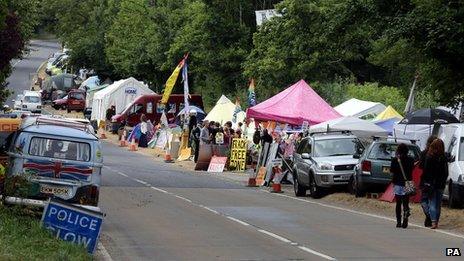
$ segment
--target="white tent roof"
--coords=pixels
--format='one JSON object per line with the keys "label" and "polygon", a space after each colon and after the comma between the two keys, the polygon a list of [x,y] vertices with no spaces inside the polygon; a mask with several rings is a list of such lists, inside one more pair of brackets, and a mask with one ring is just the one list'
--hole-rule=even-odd
{"label": "white tent roof", "polygon": [[[229,100],[225,95],[222,95],[213,108],[208,114],[205,118],[204,120],[219,122],[222,125],[228,121],[232,121],[233,116],[236,106],[236,105]],[[246,116],[246,112],[240,111],[237,115],[237,122],[243,122]]]}
{"label": "white tent roof", "polygon": [[343,116],[347,116],[360,117],[365,116],[371,114],[376,115],[382,112],[386,109],[386,106],[381,103],[366,101],[361,100],[353,98],[333,108]]}
{"label": "white tent roof", "polygon": [[132,77],[120,80],[115,82],[109,86],[95,93],[93,98],[92,105],[92,113],[91,120],[104,120],[105,118],[106,111],[111,105],[115,105],[116,109],[116,113],[120,113],[132,102],[138,97],[147,94],[153,94],[154,92],[144,83],[139,81]]}
{"label": "white tent roof", "polygon": [[351,131],[355,135],[359,137],[369,137],[375,135],[381,135],[385,136],[389,133],[382,128],[371,122],[354,117],[342,117],[336,119],[324,122],[316,125],[310,126],[309,132],[320,132],[330,130],[334,130],[339,131],[346,130]]}

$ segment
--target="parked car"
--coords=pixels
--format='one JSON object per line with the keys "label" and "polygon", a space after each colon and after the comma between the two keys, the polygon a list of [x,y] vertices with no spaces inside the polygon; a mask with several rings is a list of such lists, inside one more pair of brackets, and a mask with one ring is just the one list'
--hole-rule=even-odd
{"label": "parked car", "polygon": [[24,125],[17,131],[8,147],[9,162],[8,177],[14,177],[25,182],[29,188],[26,194],[13,194],[6,197],[5,202],[9,204],[26,204],[40,206],[50,197],[57,197],[68,202],[73,203],[94,206],[98,206],[99,192],[101,181],[101,170],[103,161],[101,143],[87,125],[69,120],[42,116],[35,119],[34,123]]}
{"label": "parked car", "polygon": [[13,107],[14,110],[21,110],[22,106],[23,95],[22,94],[18,94],[15,99],[12,100],[14,104]]}
{"label": "parked car", "polygon": [[[391,181],[392,175],[390,172],[391,159],[395,156],[396,149],[401,141],[394,141],[382,140],[376,137],[374,140],[362,155],[355,155],[355,158],[359,158],[359,161],[355,168],[355,172],[350,181],[350,192],[358,197],[364,196],[366,192],[377,192],[384,191]],[[407,144],[409,150],[408,154],[416,160],[414,161],[418,161],[420,156],[420,149],[416,144]]]}
{"label": "parked car", "polygon": [[450,156],[449,169],[449,173],[447,185],[444,192],[444,198],[448,199],[450,208],[462,208],[464,204],[464,124],[460,123],[461,124],[450,124],[444,127],[444,133],[440,136],[445,142],[445,148],[447,152]]}
{"label": "parked car", "polygon": [[23,97],[21,105],[22,110],[34,112],[41,113],[42,108],[42,104],[41,95],[39,92],[35,91],[24,91],[23,93]]}
{"label": "parked car", "polygon": [[[166,115],[168,118],[175,118],[179,112],[183,109],[184,103],[184,94],[171,94],[166,105],[160,103],[163,95],[155,94],[147,94],[139,97],[132,102],[123,112],[112,117],[112,130],[114,131],[118,129],[123,121],[127,122],[128,126],[132,127],[136,125],[140,122],[140,118],[143,113],[149,120],[159,122],[163,111],[167,111]],[[190,104],[203,109],[203,103],[201,95],[192,94],[190,98]]]}
{"label": "parked car", "polygon": [[63,109],[64,110],[65,110],[67,105],[68,95],[64,96],[63,98],[57,99],[52,102],[52,107],[57,110]]}
{"label": "parked car", "polygon": [[72,111],[72,110],[79,111],[83,111],[85,108],[85,101],[86,103],[85,95],[85,91],[77,89],[73,89],[68,93],[67,98],[66,108],[68,113]]}
{"label": "parked car", "polygon": [[353,155],[361,153],[364,149],[364,147],[357,137],[349,132],[327,132],[323,133],[314,133],[302,140],[294,154],[294,165],[293,169],[294,189],[296,196],[305,196],[308,189],[312,198],[318,198],[322,196],[325,189],[343,186],[347,186],[350,178],[353,174],[355,165],[357,164],[357,159],[353,159]]}

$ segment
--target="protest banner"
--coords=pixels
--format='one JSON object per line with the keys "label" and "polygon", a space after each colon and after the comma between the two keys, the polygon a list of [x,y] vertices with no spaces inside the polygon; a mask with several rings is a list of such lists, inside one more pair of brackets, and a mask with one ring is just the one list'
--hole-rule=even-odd
{"label": "protest banner", "polygon": [[234,138],[232,141],[231,152],[229,166],[230,169],[238,171],[244,171],[246,166],[246,157],[247,145],[247,141],[246,139],[242,139]]}
{"label": "protest banner", "polygon": [[227,157],[221,157],[213,156],[211,159],[207,172],[223,172],[225,165],[227,161]]}

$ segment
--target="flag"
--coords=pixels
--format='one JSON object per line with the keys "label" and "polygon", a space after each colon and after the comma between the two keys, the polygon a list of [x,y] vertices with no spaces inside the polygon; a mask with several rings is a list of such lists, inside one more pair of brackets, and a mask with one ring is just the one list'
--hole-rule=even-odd
{"label": "flag", "polygon": [[404,115],[406,116],[414,110],[415,94],[416,83],[418,76],[417,74],[414,79],[414,81],[410,91],[406,106],[405,105]]}
{"label": "flag", "polygon": [[187,119],[189,115],[189,94],[188,75],[188,65],[186,61],[185,61],[182,72],[182,76],[184,85],[184,102],[185,114],[185,118]]}
{"label": "flag", "polygon": [[176,82],[181,69],[182,69],[186,60],[188,56],[188,53],[179,63],[171,75],[166,82],[165,87],[165,88],[161,102],[162,104],[166,104]]}
{"label": "flag", "polygon": [[241,108],[239,98],[236,99],[235,109],[233,113],[233,115],[232,122],[235,123],[237,122],[237,116],[240,111],[242,111]]}
{"label": "flag", "polygon": [[255,86],[255,80],[252,78],[249,85],[248,92],[248,103],[249,107],[255,106],[257,102],[256,103]]}

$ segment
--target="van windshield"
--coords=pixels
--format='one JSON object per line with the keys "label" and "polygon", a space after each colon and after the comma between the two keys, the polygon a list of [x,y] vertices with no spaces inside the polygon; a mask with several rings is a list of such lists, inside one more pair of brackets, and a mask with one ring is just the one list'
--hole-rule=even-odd
{"label": "van windshield", "polygon": [[45,138],[37,137],[32,138],[29,150],[29,154],[35,156],[39,156],[44,157],[61,159],[79,161],[90,161],[90,145],[87,143],[78,142],[62,140]]}
{"label": "van windshield", "polygon": [[459,148],[459,156],[458,161],[464,161],[464,137],[460,139]]}
{"label": "van windshield", "polygon": [[37,96],[25,96],[24,101],[28,103],[38,103],[40,102],[40,98]]}

